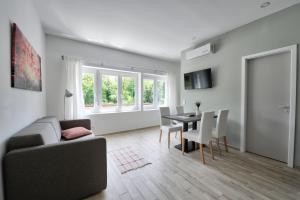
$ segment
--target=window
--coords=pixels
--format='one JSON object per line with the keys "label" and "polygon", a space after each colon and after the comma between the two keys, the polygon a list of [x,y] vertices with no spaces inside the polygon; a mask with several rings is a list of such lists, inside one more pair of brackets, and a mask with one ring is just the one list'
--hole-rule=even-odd
{"label": "window", "polygon": [[136,91],[137,86],[136,79],[135,77],[129,76],[123,76],[122,79],[122,110],[128,111],[129,110],[134,110],[136,107],[137,109]]}
{"label": "window", "polygon": [[164,80],[157,80],[157,89],[158,105],[162,106],[165,105],[166,105],[166,81]]}
{"label": "window", "polygon": [[92,110],[94,107],[94,94],[95,78],[93,73],[83,73],[82,76],[82,86],[84,101],[85,108],[88,110]]}
{"label": "window", "polygon": [[144,107],[147,108],[154,108],[154,80],[148,79],[144,79],[143,82],[143,99]]}
{"label": "window", "polygon": [[151,109],[155,109],[159,107],[160,106],[166,106],[167,104],[166,93],[167,89],[166,84],[166,79],[164,76],[150,75],[145,75],[143,81],[143,102],[144,110]]}
{"label": "window", "polygon": [[101,107],[102,111],[113,111],[117,110],[118,102],[118,76],[112,75],[102,75],[101,78],[101,101]]}
{"label": "window", "polygon": [[114,112],[131,111],[141,109],[145,110],[156,109],[160,106],[167,105],[166,91],[167,91],[166,77],[149,74],[144,74],[136,72],[116,70],[91,67],[85,66],[82,70],[82,87],[84,100],[85,110],[90,113],[91,112],[101,113]]}

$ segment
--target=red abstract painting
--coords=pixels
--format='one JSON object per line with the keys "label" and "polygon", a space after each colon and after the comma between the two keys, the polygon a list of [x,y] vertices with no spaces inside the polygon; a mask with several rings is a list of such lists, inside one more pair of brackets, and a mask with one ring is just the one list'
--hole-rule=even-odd
{"label": "red abstract painting", "polygon": [[42,91],[41,68],[41,58],[36,52],[14,22],[12,25],[12,46],[11,51],[12,49],[11,56],[11,86],[15,88],[38,91]]}

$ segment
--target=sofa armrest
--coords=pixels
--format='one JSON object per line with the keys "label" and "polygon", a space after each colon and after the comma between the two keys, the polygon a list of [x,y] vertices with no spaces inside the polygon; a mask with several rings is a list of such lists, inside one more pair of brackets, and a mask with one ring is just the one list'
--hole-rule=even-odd
{"label": "sofa armrest", "polygon": [[11,151],[4,156],[3,164],[4,172],[5,196],[7,200],[27,199],[60,200],[64,200],[81,199],[92,194],[99,192],[107,187],[107,169],[106,146],[106,139],[102,137],[95,137],[95,138],[77,141],[61,142],[57,144],[46,145],[15,150]]}
{"label": "sofa armrest", "polygon": [[39,134],[34,134],[30,135],[26,135],[15,137],[14,136],[10,138],[7,142],[6,148],[6,152],[8,152],[12,150],[29,147],[35,146],[44,145],[44,142],[42,136]]}
{"label": "sofa armrest", "polygon": [[62,130],[65,130],[70,128],[79,127],[83,127],[89,130],[91,130],[91,120],[89,119],[77,119],[75,120],[64,120],[60,121],[60,125]]}

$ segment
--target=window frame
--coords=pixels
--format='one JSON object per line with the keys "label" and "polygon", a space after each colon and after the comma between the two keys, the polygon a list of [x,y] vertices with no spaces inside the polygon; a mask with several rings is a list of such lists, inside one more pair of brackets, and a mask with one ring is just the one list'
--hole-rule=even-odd
{"label": "window frame", "polygon": [[[161,106],[167,106],[168,104],[168,92],[167,94],[168,89],[168,85],[167,76],[162,75],[150,74],[144,73],[142,77],[142,90],[141,94],[142,98],[141,97],[142,110],[146,110],[144,111],[151,110],[155,110],[159,108]],[[144,82],[143,84],[144,79],[149,79],[154,81],[153,92],[153,106],[150,106],[144,105],[144,95],[143,97],[144,91]],[[158,80],[164,81],[165,83],[165,99],[164,104],[161,105],[159,104],[157,84]]]}
{"label": "window frame", "polygon": [[[98,83],[99,85],[99,94],[101,94],[98,98],[99,102],[99,111],[100,113],[104,113],[117,112],[119,109],[119,89],[120,91],[119,86],[119,76],[113,73],[107,73],[106,70],[103,74],[102,72],[98,70],[100,73],[99,72],[99,77],[100,83]],[[117,80],[117,101],[116,106],[112,106],[116,108],[114,109],[110,109],[112,110],[106,109],[108,110],[104,111],[104,108],[102,99],[102,76],[106,76],[104,75],[109,76],[116,76]]]}
{"label": "window frame", "polygon": [[[98,113],[102,114],[107,113],[129,112],[139,111],[140,110],[139,101],[139,84],[140,86],[139,79],[139,73],[137,72],[126,71],[111,69],[101,68],[85,65],[83,67],[82,65],[81,75],[84,73],[89,73],[94,74],[94,106],[92,110],[88,111],[84,105],[84,110],[87,114]],[[106,75],[117,76],[117,104],[116,109],[108,110],[103,111],[102,102],[102,75]],[[122,109],[122,77],[131,77],[134,79],[135,83],[135,104],[132,109]]]}
{"label": "window frame", "polygon": [[[134,111],[139,110],[139,106],[138,103],[139,105],[138,98],[139,94],[138,93],[138,75],[137,73],[134,77],[132,74],[125,73],[121,75],[120,74],[119,82],[121,90],[120,89],[120,94],[118,95],[120,99],[120,112],[132,111],[132,110]],[[125,110],[123,110],[123,101],[122,96],[123,84],[122,86],[123,82],[123,78],[122,80],[123,77],[129,77],[134,79],[135,87],[135,95],[134,100],[135,98],[135,103],[133,109]]]}
{"label": "window frame", "polygon": [[158,88],[157,83],[158,85],[158,81],[164,81],[165,83],[165,95],[164,104],[160,104],[159,98],[159,94],[158,89],[157,89],[156,93],[157,91],[157,105],[158,107],[163,106],[167,106],[168,104],[168,84],[167,77],[160,77],[156,79],[156,89],[157,87]]}
{"label": "window frame", "polygon": [[[143,76],[142,82],[143,86],[142,101],[141,100],[142,104],[143,110],[150,110],[155,109],[156,105],[155,99],[157,98],[155,98],[156,94],[155,96],[156,91],[156,87],[154,86],[156,86],[155,82],[156,82],[154,78],[147,76]],[[144,80],[149,80],[153,81],[153,103],[150,105],[145,105],[144,100]]]}
{"label": "window frame", "polygon": [[[82,75],[85,73],[89,74],[93,74],[94,76],[94,85],[93,89],[94,93],[94,104],[92,109],[90,110],[86,109],[84,100],[83,102],[84,106],[84,111],[87,113],[92,113],[96,111],[98,106],[98,102],[97,101],[98,97],[97,86],[97,73],[96,69],[88,67],[82,67],[81,72],[81,85],[82,83]],[[82,90],[82,94],[83,96],[83,92]]]}

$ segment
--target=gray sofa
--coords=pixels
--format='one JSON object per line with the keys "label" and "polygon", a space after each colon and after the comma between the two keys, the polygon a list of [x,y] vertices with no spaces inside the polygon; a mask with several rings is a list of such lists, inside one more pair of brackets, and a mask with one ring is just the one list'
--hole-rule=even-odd
{"label": "gray sofa", "polygon": [[72,140],[64,141],[61,138],[61,130],[73,127],[80,126],[84,127],[90,130],[91,128],[90,119],[79,120],[59,121],[54,117],[46,117],[38,120],[20,131],[8,140],[7,145],[7,149],[3,159],[3,170],[5,193],[5,199],[10,200],[70,200],[81,199],[90,195],[97,193],[106,188],[107,184],[107,171],[106,142],[105,138],[92,135],[86,136]]}

